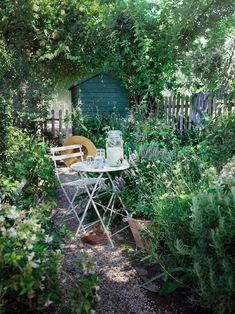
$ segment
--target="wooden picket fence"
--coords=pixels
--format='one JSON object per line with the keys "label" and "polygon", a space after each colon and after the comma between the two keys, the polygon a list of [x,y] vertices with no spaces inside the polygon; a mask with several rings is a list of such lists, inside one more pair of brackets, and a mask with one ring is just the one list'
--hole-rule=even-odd
{"label": "wooden picket fence", "polygon": [[[164,97],[164,99],[155,103],[154,113],[157,118],[161,118],[169,125],[177,129],[181,132],[184,130],[193,130],[194,126],[192,119],[192,96],[186,96],[178,95],[176,96]],[[205,114],[209,116],[215,116],[231,112],[229,111],[235,110],[235,103],[229,101],[225,98],[221,98],[209,96],[208,101],[208,108]]]}
{"label": "wooden picket fence", "polygon": [[[164,120],[167,124],[172,126],[182,133],[184,129],[185,130],[192,130],[195,126],[192,121],[192,97],[186,96],[178,95],[176,96],[164,97],[163,101],[162,99],[155,102],[153,112],[156,117]],[[63,139],[64,138],[72,135],[72,128],[66,120],[65,117],[69,115],[69,111],[60,109],[56,115],[55,110],[51,110],[50,115],[46,120],[39,122],[39,129],[42,136],[45,136],[49,134],[52,138],[57,139],[62,143]],[[210,116],[215,116],[231,112],[229,111],[235,110],[235,103],[227,100],[228,99],[209,96],[208,101],[208,109],[206,114]]]}
{"label": "wooden picket fence", "polygon": [[44,137],[48,135],[49,135],[54,139],[58,139],[61,144],[63,140],[63,138],[67,137],[73,133],[69,124],[66,120],[65,118],[69,115],[69,111],[60,109],[59,111],[58,109],[58,114],[56,114],[55,110],[51,110],[50,115],[48,118],[43,121],[39,121],[39,130],[42,136]]}

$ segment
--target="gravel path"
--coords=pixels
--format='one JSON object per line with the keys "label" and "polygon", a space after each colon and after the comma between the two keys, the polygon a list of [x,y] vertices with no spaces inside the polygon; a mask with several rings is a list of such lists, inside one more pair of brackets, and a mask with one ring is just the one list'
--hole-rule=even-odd
{"label": "gravel path", "polygon": [[[96,309],[95,313],[102,314],[119,314],[123,313],[140,314],[165,313],[158,308],[157,309],[156,303],[150,300],[144,290],[140,288],[140,279],[135,269],[131,265],[129,256],[134,253],[134,248],[127,244],[123,244],[123,237],[121,236],[115,240],[115,247],[114,249],[108,244],[100,246],[93,246],[83,243],[79,240],[71,240],[64,245],[65,259],[65,263],[68,270],[72,265],[74,260],[78,257],[79,253],[78,252],[83,248],[89,255],[91,259],[96,265],[95,271],[99,279],[100,293],[101,298]],[[62,191],[58,189],[57,193],[57,200],[58,208],[62,213],[67,206]],[[76,175],[67,168],[60,168],[64,181],[71,180]],[[67,227],[71,230],[74,230],[74,226],[70,223],[67,223]]]}

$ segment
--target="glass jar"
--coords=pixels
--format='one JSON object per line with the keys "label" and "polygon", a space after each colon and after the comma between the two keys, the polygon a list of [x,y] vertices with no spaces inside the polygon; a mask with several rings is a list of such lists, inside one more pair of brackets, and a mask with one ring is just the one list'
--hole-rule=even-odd
{"label": "glass jar", "polygon": [[108,137],[106,143],[106,148],[107,162],[108,166],[112,167],[116,167],[120,166],[123,162],[123,142],[122,135],[121,131],[118,130],[108,131]]}

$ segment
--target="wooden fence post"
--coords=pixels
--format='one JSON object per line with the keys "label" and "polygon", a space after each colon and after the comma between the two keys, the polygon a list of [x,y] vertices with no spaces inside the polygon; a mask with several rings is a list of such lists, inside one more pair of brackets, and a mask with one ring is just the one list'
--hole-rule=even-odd
{"label": "wooden fence post", "polygon": [[175,110],[176,100],[176,96],[173,96],[172,105],[172,127],[175,127]]}
{"label": "wooden fence post", "polygon": [[168,106],[168,125],[171,125],[172,121],[171,123],[172,118],[171,114],[172,104],[172,97],[169,97]]}
{"label": "wooden fence post", "polygon": [[56,135],[55,132],[55,110],[51,110],[51,115],[52,113],[51,120],[51,125],[52,135],[54,139]]}
{"label": "wooden fence post", "polygon": [[157,99],[155,99],[156,103],[156,118],[158,119],[159,118],[159,114],[160,110],[159,109],[160,105],[160,101]]}
{"label": "wooden fence post", "polygon": [[43,122],[43,126],[44,136],[46,132],[47,134],[47,122],[46,118]]}
{"label": "wooden fence post", "polygon": [[184,122],[183,124],[184,114],[184,100],[181,95],[180,102],[180,109],[179,116],[180,122],[179,120],[180,124],[179,126],[180,128],[180,134],[182,134],[183,128],[183,126]]}
{"label": "wooden fence post", "polygon": [[186,129],[188,128],[189,116],[188,112],[189,106],[189,96],[187,95],[185,99],[185,117],[184,128]]}
{"label": "wooden fence post", "polygon": [[168,98],[166,97],[164,97],[164,120],[166,124],[167,122],[167,110]]}
{"label": "wooden fence post", "polygon": [[212,116],[210,115],[212,115],[212,110],[213,96],[209,96],[208,99],[208,115]]}
{"label": "wooden fence post", "polygon": [[59,140],[61,144],[63,140],[62,127],[62,111],[60,108],[59,113]]}
{"label": "wooden fence post", "polygon": [[[65,134],[67,138],[68,136],[68,131],[69,125],[68,124],[68,120],[66,120],[65,123]],[[68,118],[68,114],[69,114],[67,109],[66,108],[65,114],[65,118],[69,119]]]}
{"label": "wooden fence post", "polygon": [[192,96],[190,96],[189,99],[189,116],[188,129],[191,130],[192,128]]}

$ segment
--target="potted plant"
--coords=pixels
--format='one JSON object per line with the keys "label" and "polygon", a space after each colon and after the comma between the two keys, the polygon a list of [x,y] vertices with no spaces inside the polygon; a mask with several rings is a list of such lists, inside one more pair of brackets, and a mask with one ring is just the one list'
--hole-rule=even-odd
{"label": "potted plant", "polygon": [[143,239],[147,240],[147,244],[151,239],[151,235],[155,227],[155,223],[153,223],[155,217],[153,201],[154,195],[156,193],[156,189],[162,189],[159,179],[172,162],[173,157],[173,153],[165,148],[159,148],[156,142],[146,143],[138,147],[138,151],[130,155],[130,159],[131,169],[125,178],[126,184],[124,194],[124,200],[128,211],[132,216],[129,220],[130,227],[135,240],[138,247],[144,247],[144,243]]}
{"label": "potted plant", "polygon": [[142,248],[151,241],[151,235],[153,228],[153,214],[152,197],[152,193],[147,185],[145,185],[146,182],[139,181],[136,177],[135,182],[128,183],[128,178],[127,180],[127,184],[122,190],[122,197],[124,201],[126,209],[130,215],[128,221],[130,228],[136,243],[136,246]]}
{"label": "potted plant", "polygon": [[153,228],[153,223],[151,219],[151,211],[152,213],[151,203],[146,203],[146,201],[140,200],[136,205],[131,217],[128,220],[131,231],[136,243],[136,246],[142,248],[146,245],[150,244],[152,238],[151,235]]}

